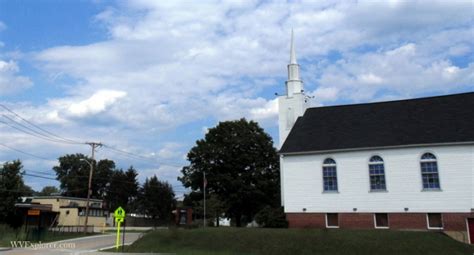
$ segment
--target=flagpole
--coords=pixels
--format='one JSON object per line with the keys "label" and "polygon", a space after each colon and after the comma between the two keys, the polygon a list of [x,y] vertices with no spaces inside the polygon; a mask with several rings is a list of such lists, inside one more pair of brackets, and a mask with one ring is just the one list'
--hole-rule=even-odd
{"label": "flagpole", "polygon": [[204,223],[204,227],[206,227],[206,188],[207,184],[206,175],[204,171],[203,173],[203,181],[204,197],[204,217],[203,221]]}

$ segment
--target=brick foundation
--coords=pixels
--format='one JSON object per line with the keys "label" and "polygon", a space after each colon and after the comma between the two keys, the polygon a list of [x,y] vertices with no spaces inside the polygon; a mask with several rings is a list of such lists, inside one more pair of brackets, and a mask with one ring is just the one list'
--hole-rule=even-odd
{"label": "brick foundation", "polygon": [[[426,213],[388,213],[389,227],[391,229],[424,230],[428,230],[427,225]],[[286,217],[289,223],[289,228],[326,228],[326,224],[325,213],[287,213]],[[374,213],[339,213],[339,227],[346,229],[374,229]],[[474,213],[442,213],[444,231],[466,231],[466,218],[474,218]]]}
{"label": "brick foundation", "polygon": [[321,213],[287,213],[286,217],[289,223],[289,227],[292,228],[326,228],[325,218],[325,214]]}
{"label": "brick foundation", "polygon": [[369,229],[374,228],[374,215],[370,213],[345,213],[343,214],[339,214],[339,224],[340,228],[351,229]]}
{"label": "brick foundation", "polygon": [[427,223],[426,214],[424,213],[390,213],[389,216],[389,227],[392,229],[427,229]]}
{"label": "brick foundation", "polygon": [[443,214],[443,218],[444,230],[449,231],[467,231],[466,226],[466,219],[469,218],[474,218],[474,213],[450,213],[448,214]]}

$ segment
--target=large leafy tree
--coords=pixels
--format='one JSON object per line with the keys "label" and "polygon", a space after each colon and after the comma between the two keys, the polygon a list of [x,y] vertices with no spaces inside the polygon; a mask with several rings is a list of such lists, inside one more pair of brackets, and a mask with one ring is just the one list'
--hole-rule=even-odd
{"label": "large leafy tree", "polygon": [[176,205],[175,195],[173,190],[171,186],[168,182],[164,181],[160,181],[156,176],[152,176],[151,178],[147,178],[140,191],[139,206],[139,211],[142,213],[152,217],[154,219],[169,220],[172,210]]}
{"label": "large leafy tree", "polygon": [[223,203],[226,216],[234,219],[237,226],[242,226],[242,219],[250,220],[262,208],[267,205],[278,207],[280,190],[279,183],[279,159],[271,138],[256,122],[239,119],[241,120],[221,122],[215,127],[210,129],[203,139],[197,141],[195,146],[187,153],[187,158],[190,164],[182,169],[182,176],[178,178],[185,187],[189,187],[194,191],[203,192],[203,173],[206,172],[207,186],[207,192]]}
{"label": "large leafy tree", "polygon": [[12,162],[7,162],[2,165],[0,169],[0,223],[7,223],[11,224],[16,221],[15,212],[15,203],[19,197],[27,195],[31,195],[32,189],[24,184],[23,179],[21,173],[22,165],[20,160],[16,160]]}
{"label": "large leafy tree", "polygon": [[115,164],[113,161],[106,159],[97,162],[82,154],[69,154],[59,158],[59,165],[53,167],[53,169],[56,173],[57,178],[60,183],[60,187],[64,195],[78,197],[87,197],[88,183],[90,168],[89,162],[94,165],[92,188],[92,197],[103,199],[107,192],[107,188],[109,184],[110,178],[115,168]]}
{"label": "large leafy tree", "polygon": [[106,199],[110,210],[114,210],[120,206],[124,208],[127,212],[131,212],[135,211],[135,204],[138,194],[138,188],[139,184],[137,180],[137,176],[138,174],[135,169],[131,166],[127,171],[119,170],[114,171],[111,176],[110,181],[109,187],[107,191]]}

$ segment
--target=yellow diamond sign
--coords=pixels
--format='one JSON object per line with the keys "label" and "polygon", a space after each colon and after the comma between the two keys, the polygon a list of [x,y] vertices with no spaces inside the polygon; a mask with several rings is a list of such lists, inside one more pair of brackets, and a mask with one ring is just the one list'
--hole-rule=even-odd
{"label": "yellow diamond sign", "polygon": [[126,214],[125,210],[121,207],[118,207],[114,212],[114,216],[116,221],[118,221],[123,222],[124,218],[125,218]]}

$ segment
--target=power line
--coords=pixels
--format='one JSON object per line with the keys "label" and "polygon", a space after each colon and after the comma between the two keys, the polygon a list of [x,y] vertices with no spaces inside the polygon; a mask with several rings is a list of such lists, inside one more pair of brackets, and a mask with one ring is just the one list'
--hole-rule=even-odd
{"label": "power line", "polygon": [[[6,119],[10,121],[10,123],[0,120],[0,122],[13,128],[19,131],[38,138],[50,141],[59,143],[74,144],[88,144],[70,139],[62,137],[44,129],[33,123],[27,120],[6,106],[0,103],[0,106],[17,117],[31,126],[42,131],[42,133],[29,127],[15,120],[4,114],[2,116]],[[150,157],[146,157],[141,155],[123,150],[108,145],[104,145],[104,147],[110,150],[121,154],[134,159],[146,160],[152,162],[156,164],[169,166],[176,167],[182,167],[182,165],[164,162],[158,162]]]}
{"label": "power line", "polygon": [[51,180],[53,180],[57,181],[57,179],[55,178],[48,177],[32,174],[25,173],[27,172],[25,170],[22,174],[22,175],[34,177],[39,178]]}
{"label": "power line", "polygon": [[[51,137],[46,135],[23,124],[4,114],[2,114],[3,117],[7,119],[11,122],[27,130],[36,134],[35,136],[40,138],[45,139],[45,138],[52,141],[62,142],[64,141],[59,140],[56,138],[51,138]],[[66,142],[69,143],[71,142]],[[29,134],[31,134],[30,132]],[[37,136],[38,135],[40,136]]]}
{"label": "power line", "polygon": [[[53,133],[41,127],[26,119],[8,107],[0,103],[0,107],[1,107],[22,121],[27,124],[21,123],[13,118],[10,117],[5,114],[2,114],[3,118],[8,121],[0,121],[2,123],[21,132],[25,133],[34,137],[53,142],[71,144],[87,144],[91,145],[91,143],[85,143],[63,137]],[[163,162],[159,162],[154,159],[147,157],[134,153],[112,147],[113,146],[103,145],[108,149],[126,156],[130,158],[144,160],[157,164],[162,165],[176,167],[182,167],[182,165],[175,164]],[[0,144],[5,147],[23,154],[40,159],[45,160],[50,160],[43,157],[14,148],[10,146],[4,144]],[[38,176],[31,175],[29,176],[35,177],[42,178]],[[38,172],[42,174],[42,172]]]}
{"label": "power line", "polygon": [[[34,136],[38,138],[43,139],[54,142],[70,144],[88,144],[71,139],[65,138],[61,136],[55,134],[41,127],[26,119],[5,105],[0,104],[0,108],[1,107],[15,116],[26,123],[43,132],[40,132],[20,123],[4,114],[2,116],[7,119],[11,122],[15,123],[17,126],[11,124],[7,122],[1,121],[0,122],[13,128],[24,133]],[[130,158],[146,160],[161,165],[176,167],[182,167],[182,165],[164,162],[159,162],[149,157],[148,157],[116,148],[108,145],[103,146],[108,149],[129,157]],[[20,126],[21,128],[17,127]]]}
{"label": "power line", "polygon": [[182,166],[183,165],[171,164],[173,163],[160,162],[153,159],[149,157],[146,157],[141,155],[126,151],[118,149],[114,147],[104,144],[103,143],[103,147],[129,157],[130,158],[145,160],[152,162],[156,164],[168,166],[177,167],[181,168]]}
{"label": "power line", "polygon": [[40,130],[45,133],[58,139],[62,140],[66,142],[80,144],[82,143],[80,142],[57,135],[31,122],[24,118],[20,115],[6,106],[2,104],[0,104],[0,107],[4,108],[6,110],[14,115],[18,118],[27,123],[31,126],[36,128],[36,129]]}
{"label": "power line", "polygon": [[[33,172],[35,171],[31,170],[24,169],[24,173],[23,171],[22,175],[38,178],[51,180],[55,180],[60,181],[55,178],[43,176],[36,174],[30,174],[26,172]],[[120,183],[133,184],[137,184],[138,189],[139,188],[143,188],[144,186],[144,184],[137,183],[129,181],[117,180],[113,180]],[[182,186],[174,185],[170,185],[174,192],[175,191],[179,191],[177,192],[184,191],[188,191]],[[89,177],[87,176],[73,176],[69,177],[65,177],[70,179],[75,178],[80,178],[84,179]],[[99,180],[110,180],[110,178],[96,177],[94,177],[94,179]]]}
{"label": "power line", "polygon": [[[10,123],[4,121],[0,121],[0,123],[2,123],[11,127],[19,131],[35,137],[38,138],[49,141],[58,143],[75,144],[77,143],[74,143],[63,141],[51,138],[42,134],[39,135],[35,133],[39,133],[38,132],[31,129],[22,124],[17,122],[14,120],[13,120],[7,116],[3,115],[3,117],[4,117],[11,120],[13,122],[17,124],[19,126],[16,126]],[[26,131],[29,130],[31,131]]]}
{"label": "power line", "polygon": [[56,174],[51,172],[35,171],[37,170],[24,169],[23,167],[23,170],[28,172],[32,172],[36,174],[39,174],[47,176],[56,176]]}
{"label": "power line", "polygon": [[[0,145],[5,147],[11,150],[16,151],[29,156],[43,160],[49,160],[49,159],[33,154],[20,150],[4,144],[0,143]],[[32,172],[34,173],[48,175],[55,175],[52,173],[48,173],[40,171],[25,169],[23,170],[25,171]],[[179,189],[184,188],[183,186],[173,185],[169,185],[174,189]],[[128,183],[132,184],[133,182],[124,181],[118,180],[114,180],[116,181],[124,183]],[[76,176],[76,178],[89,178],[86,176]],[[108,179],[110,178],[106,178],[94,177],[94,179]],[[41,178],[40,176],[36,176],[36,175],[33,177],[37,177]],[[29,176],[31,175],[27,174],[25,175]],[[49,176],[48,179],[51,179]]]}
{"label": "power line", "polygon": [[49,160],[49,159],[39,156],[23,151],[9,146],[4,144],[0,143],[0,146],[2,146],[14,151],[30,156],[36,158],[43,160]]}

